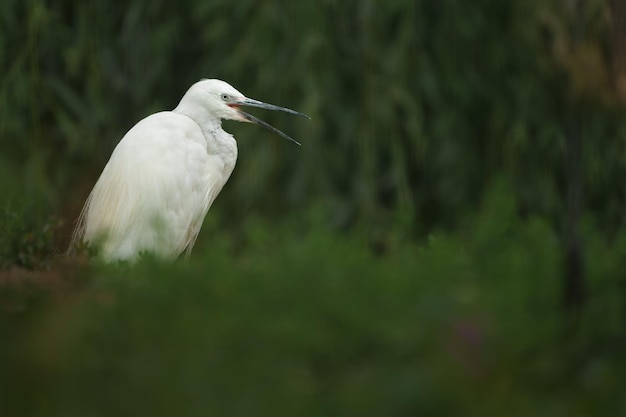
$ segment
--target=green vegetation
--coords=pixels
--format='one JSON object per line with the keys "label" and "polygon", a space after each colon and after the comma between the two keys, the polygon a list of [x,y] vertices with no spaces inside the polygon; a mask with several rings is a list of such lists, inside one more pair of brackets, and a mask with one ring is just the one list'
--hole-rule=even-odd
{"label": "green vegetation", "polygon": [[[626,91],[619,90],[626,18],[617,2],[606,0],[367,1],[235,2],[186,0],[182,2],[136,0],[119,5],[104,1],[0,1],[0,416],[209,415],[354,415],[583,416],[626,415],[626,182]],[[252,125],[225,124],[237,137],[241,154],[235,172],[211,210],[190,260],[167,264],[147,258],[134,267],[101,265],[63,256],[77,213],[117,141],[137,120],[155,111],[174,107],[190,83],[204,77],[222,78],[249,96],[303,111],[314,118],[308,123],[264,112],[263,117],[304,144],[300,149]]]}
{"label": "green vegetation", "polygon": [[[581,316],[576,332],[558,307],[560,292],[558,277],[561,263],[558,237],[542,219],[517,220],[510,196],[495,189],[487,203],[460,238],[442,233],[423,246],[398,242],[386,257],[377,257],[358,240],[330,235],[315,224],[315,216],[305,218],[305,230],[246,223],[248,232],[237,241],[226,235],[217,235],[210,244],[201,246],[192,262],[166,265],[148,259],[131,269],[92,268],[74,279],[75,292],[58,294],[42,306],[41,295],[31,294],[28,308],[10,310],[0,328],[2,339],[14,342],[0,350],[7,359],[0,371],[10,377],[1,391],[13,393],[5,403],[15,415],[197,415],[207,411],[220,415],[412,415],[426,413],[453,415],[609,415],[624,408],[623,389],[626,380],[623,336],[624,298],[614,292],[626,261],[613,262],[626,247],[624,237],[614,249],[608,248],[588,230],[589,268],[588,315]],[[15,294],[3,294],[2,302],[7,305]]]}

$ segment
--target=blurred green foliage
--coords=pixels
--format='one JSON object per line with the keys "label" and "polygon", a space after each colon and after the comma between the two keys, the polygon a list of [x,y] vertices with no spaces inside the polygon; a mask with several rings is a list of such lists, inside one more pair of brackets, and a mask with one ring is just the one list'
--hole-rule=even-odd
{"label": "blurred green foliage", "polygon": [[624,298],[611,293],[626,262],[618,256],[626,247],[624,236],[613,249],[592,237],[588,249],[600,256],[589,259],[590,303],[593,314],[582,319],[579,331],[573,333],[554,302],[559,299],[560,250],[557,236],[545,221],[536,217],[521,222],[514,213],[513,197],[498,185],[463,235],[435,235],[427,245],[399,244],[390,256],[377,257],[358,238],[338,237],[317,226],[316,216],[302,216],[306,229],[296,233],[291,225],[279,229],[264,223],[246,222],[246,251],[241,252],[231,236],[217,233],[211,246],[199,248],[199,255],[190,263],[164,264],[148,259],[132,269],[106,268],[90,269],[77,278],[79,291],[64,293],[43,305],[36,295],[31,296],[31,308],[8,310],[0,324],[0,338],[13,341],[0,347],[1,392],[13,393],[3,401],[7,416],[194,415],[203,414],[236,416],[455,415],[568,416],[619,415],[626,411],[623,389],[626,379],[623,326]]}
{"label": "blurred green foliage", "polygon": [[[262,1],[134,0],[130,2],[3,0],[0,11],[0,415],[407,415],[411,414],[548,416],[625,415],[626,223],[626,121],[623,106],[613,89],[610,0],[534,0]],[[190,261],[166,265],[147,258],[135,268],[65,265],[56,255],[65,250],[74,219],[119,138],[138,120],[155,111],[173,108],[189,86],[200,78],[222,78],[250,97],[293,108],[313,116],[310,123],[272,113],[260,116],[303,143],[300,149],[261,129],[225,122],[240,144],[238,167],[210,211]],[[571,270],[583,276],[581,302],[564,315],[562,307]],[[581,249],[577,264],[563,252],[570,247]]]}
{"label": "blurred green foliage", "polygon": [[33,212],[33,209],[19,209],[9,206],[4,207],[4,211],[0,216],[0,269],[6,268],[14,264],[28,268],[43,267],[54,253],[50,252],[54,244],[54,234],[60,226],[59,222],[53,218]]}
{"label": "blurred green foliage", "polygon": [[[2,26],[0,65],[4,70],[0,98],[3,115],[0,129],[2,164],[12,161],[25,169],[34,161],[45,174],[45,202],[61,212],[71,198],[82,202],[121,135],[147,113],[174,107],[190,84],[202,77],[223,78],[250,96],[298,109],[314,117],[310,124],[275,114],[262,115],[304,143],[300,150],[257,128],[226,123],[236,133],[241,151],[237,169],[213,210],[229,213],[221,219],[232,228],[250,211],[278,217],[323,200],[335,228],[362,227],[377,235],[397,227],[422,237],[436,227],[455,227],[467,212],[480,203],[483,191],[496,174],[509,176],[522,213],[546,215],[560,227],[566,192],[564,137],[568,124],[575,120],[583,149],[581,168],[586,210],[592,212],[607,233],[624,229],[625,188],[621,179],[626,168],[625,125],[620,108],[610,100],[609,61],[595,62],[592,58],[603,55],[607,42],[606,1],[592,0],[574,18],[568,14],[562,0],[456,2],[452,1],[307,1],[290,3],[243,1],[185,1],[177,3],[137,0],[123,5],[102,1],[6,1],[1,4]],[[2,173],[3,182],[14,182],[19,169]],[[592,51],[572,63],[579,49]],[[568,30],[575,22],[581,29]]]}

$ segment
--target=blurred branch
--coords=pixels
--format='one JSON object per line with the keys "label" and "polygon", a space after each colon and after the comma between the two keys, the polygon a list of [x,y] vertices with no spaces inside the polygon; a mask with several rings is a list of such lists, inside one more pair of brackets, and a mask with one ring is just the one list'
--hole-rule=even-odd
{"label": "blurred branch", "polygon": [[579,128],[577,121],[572,120],[571,115],[566,128],[565,142],[566,146],[566,172],[567,184],[564,255],[564,288],[563,297],[565,309],[577,316],[584,305],[585,295],[583,245],[578,228],[580,218],[582,197],[582,184],[580,172],[581,154],[581,145]]}
{"label": "blurred branch", "polygon": [[612,68],[614,85],[618,99],[622,103],[626,103],[626,3],[622,0],[610,0],[611,27]]}
{"label": "blurred branch", "polygon": [[[566,188],[565,217],[564,221],[565,231],[563,246],[564,253],[563,284],[563,298],[565,309],[577,319],[583,306],[585,297],[584,284],[584,259],[579,228],[582,200],[581,157],[581,141],[580,128],[581,100],[587,97],[593,97],[603,90],[605,65],[598,47],[587,33],[585,14],[587,2],[583,0],[569,0],[565,1],[566,36],[568,40],[566,52],[568,59],[565,69],[570,73],[570,87],[574,93],[575,99],[570,102],[565,113],[565,168]],[[590,83],[586,80],[589,76],[589,69],[595,69],[592,74],[600,77],[600,83]],[[585,58],[595,58],[595,66],[589,67]]]}

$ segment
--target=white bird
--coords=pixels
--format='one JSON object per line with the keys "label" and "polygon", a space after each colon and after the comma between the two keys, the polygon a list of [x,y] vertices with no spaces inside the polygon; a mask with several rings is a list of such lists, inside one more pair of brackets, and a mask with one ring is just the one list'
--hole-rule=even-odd
{"label": "white bird", "polygon": [[74,232],[70,250],[80,244],[95,246],[103,260],[109,262],[122,260],[133,261],[143,252],[151,253],[163,258],[175,258],[184,251],[191,251],[208,210],[233,171],[237,157],[237,145],[234,137],[222,129],[221,120],[226,119],[255,123],[299,144],[284,133],[240,109],[239,106],[250,106],[286,112],[306,117],[303,113],[248,98],[224,81],[213,79],[204,79],[192,85],[174,110],[155,113],[140,121],[126,133],[116,147],[84,205]]}

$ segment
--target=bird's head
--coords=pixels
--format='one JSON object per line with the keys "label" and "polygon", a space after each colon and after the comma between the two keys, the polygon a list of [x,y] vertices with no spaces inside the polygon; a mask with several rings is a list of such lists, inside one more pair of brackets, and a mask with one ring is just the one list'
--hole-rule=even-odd
{"label": "bird's head", "polygon": [[284,133],[265,122],[241,110],[241,106],[257,107],[272,110],[285,112],[305,117],[310,119],[310,117],[296,111],[286,108],[269,104],[246,97],[232,86],[223,81],[215,79],[204,79],[191,86],[181,101],[181,105],[185,105],[196,106],[203,109],[212,117],[218,119],[225,119],[253,123],[263,127],[299,145],[299,143]]}

